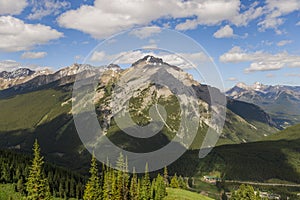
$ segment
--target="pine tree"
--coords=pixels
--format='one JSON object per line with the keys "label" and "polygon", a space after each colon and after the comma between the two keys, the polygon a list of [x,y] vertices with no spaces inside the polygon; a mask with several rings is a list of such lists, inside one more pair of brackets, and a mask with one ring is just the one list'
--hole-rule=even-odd
{"label": "pine tree", "polygon": [[100,179],[98,175],[98,170],[95,156],[93,154],[91,162],[91,167],[89,171],[91,176],[90,177],[85,187],[85,189],[83,197],[84,200],[97,200],[101,198],[101,194]]}
{"label": "pine tree", "polygon": [[117,180],[116,187],[116,192],[115,199],[118,200],[126,200],[128,195],[128,182],[129,176],[127,172],[128,171],[127,166],[127,160],[125,163],[124,158],[124,157],[122,153],[120,153],[120,155],[116,164],[117,168],[117,173],[116,182]]}
{"label": "pine tree", "polygon": [[24,182],[22,177],[19,177],[21,178],[17,181],[16,190],[16,191],[22,194],[24,194],[24,190],[25,190],[24,186]]}
{"label": "pine tree", "polygon": [[148,200],[152,197],[150,197],[151,191],[151,184],[149,174],[148,167],[148,163],[146,163],[145,169],[145,173],[143,179],[142,178],[141,193],[141,199],[144,200]]}
{"label": "pine tree", "polygon": [[164,178],[163,176],[166,187],[168,187],[169,186],[168,173],[167,167],[165,165],[164,170]]}
{"label": "pine tree", "polygon": [[187,189],[187,184],[185,180],[182,176],[179,176],[178,180],[179,184],[179,187],[183,189]]}
{"label": "pine tree", "polygon": [[33,149],[34,153],[34,158],[33,158],[26,184],[27,194],[28,192],[27,199],[30,200],[39,200],[50,199],[51,197],[50,193],[49,184],[47,180],[44,176],[44,174],[42,168],[44,163],[43,158],[40,154],[40,149],[37,141],[36,139],[34,145]]}
{"label": "pine tree", "polygon": [[138,184],[138,180],[137,176],[135,172],[135,169],[133,169],[133,174],[131,179],[130,188],[130,199],[133,200],[138,200],[139,198]]}
{"label": "pine tree", "polygon": [[232,197],[229,199],[234,200],[241,200],[239,199],[248,200],[261,200],[260,196],[257,194],[255,194],[255,192],[252,186],[248,185],[246,185],[242,184],[237,191],[233,192]]}
{"label": "pine tree", "polygon": [[166,195],[166,186],[164,180],[164,179],[159,173],[158,175],[155,182],[155,191],[154,200],[159,200],[163,199]]}
{"label": "pine tree", "polygon": [[171,180],[170,187],[175,188],[179,188],[179,183],[176,173],[172,178]]}

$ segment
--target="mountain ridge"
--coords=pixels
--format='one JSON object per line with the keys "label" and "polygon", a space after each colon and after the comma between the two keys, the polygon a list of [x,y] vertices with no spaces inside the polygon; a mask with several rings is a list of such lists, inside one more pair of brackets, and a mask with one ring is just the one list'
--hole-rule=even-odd
{"label": "mountain ridge", "polygon": [[278,85],[274,86],[268,85],[264,85],[258,82],[251,86],[241,83],[239,83],[235,86],[227,91],[226,95],[230,97],[231,99],[238,100],[254,104],[260,107],[273,117],[272,118],[283,128],[287,126],[295,124],[300,122],[300,86],[294,86]]}

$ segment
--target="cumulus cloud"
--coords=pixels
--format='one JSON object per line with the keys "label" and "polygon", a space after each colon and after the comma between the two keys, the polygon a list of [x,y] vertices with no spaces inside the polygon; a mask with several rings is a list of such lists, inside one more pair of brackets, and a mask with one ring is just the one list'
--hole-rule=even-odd
{"label": "cumulus cloud", "polygon": [[261,5],[260,7],[259,4],[256,0],[254,3],[250,5],[249,9],[233,17],[234,18],[230,21],[237,26],[245,26],[251,21],[255,19],[256,19],[264,14],[264,9]]}
{"label": "cumulus cloud", "polygon": [[63,10],[68,8],[71,6],[70,2],[58,0],[31,0],[32,7],[31,12],[28,16],[27,18],[30,19],[34,20],[37,19],[41,19],[46,16],[51,15],[56,15],[60,14]]}
{"label": "cumulus cloud", "polygon": [[63,36],[63,33],[59,32],[51,27],[39,24],[26,24],[21,20],[17,18],[10,16],[0,16],[0,51],[11,52],[21,51],[30,49],[37,45],[45,44],[49,42],[50,40],[54,40],[59,38]]}
{"label": "cumulus cloud", "polygon": [[169,54],[163,53],[145,52],[139,50],[135,51],[127,52],[123,52],[116,54],[107,54],[106,52],[102,51],[95,51],[92,55],[90,59],[90,61],[95,62],[99,62],[109,64],[109,63],[122,64],[131,64],[144,57],[148,55],[153,55],[151,56],[162,58],[164,62],[177,66],[183,69],[193,68],[193,67],[198,65],[200,63],[206,62],[210,60],[210,58],[206,56],[207,55],[202,52],[196,53],[187,53]]}
{"label": "cumulus cloud", "polygon": [[136,29],[130,32],[131,35],[134,35],[141,39],[144,39],[149,37],[153,35],[161,32],[161,28],[156,26],[151,26],[153,27],[146,27],[138,29]]}
{"label": "cumulus cloud", "polygon": [[300,10],[300,1],[298,0],[284,0],[286,1],[278,0],[266,0],[266,6],[264,7],[265,13],[265,19],[258,23],[260,27],[259,31],[264,31],[267,29],[273,29],[277,30],[277,34],[281,34],[282,32],[278,30],[278,27],[284,23],[285,21],[284,16],[293,12],[298,11]]}
{"label": "cumulus cloud", "polygon": [[47,52],[24,52],[21,56],[21,58],[26,59],[36,59],[45,57],[47,54]]}
{"label": "cumulus cloud", "polygon": [[[225,20],[230,20],[235,16],[239,14],[240,6],[240,0],[216,0],[212,1],[208,0],[199,1],[195,0],[186,1],[176,0],[172,0],[166,1],[164,0],[124,1],[95,0],[94,5],[83,5],[79,8],[75,10],[71,10],[64,13],[58,18],[59,25],[66,28],[76,29],[91,35],[95,38],[99,38],[101,39],[123,30],[142,25],[149,25],[151,22],[161,18],[174,19],[179,19],[196,17],[195,22],[186,21],[184,25],[178,25],[177,28],[182,30],[188,28],[195,27],[198,25],[216,25]],[[91,19],[98,19],[96,20],[89,20]]]}
{"label": "cumulus cloud", "polygon": [[281,40],[283,41],[279,41],[277,44],[277,46],[281,46],[279,47],[284,46],[288,44],[292,43],[292,40]]}
{"label": "cumulus cloud", "polygon": [[216,32],[215,32],[213,36],[216,38],[231,38],[237,36],[234,33],[233,29],[228,25],[227,25],[223,27],[222,27]]}
{"label": "cumulus cloud", "polygon": [[220,56],[220,61],[222,62],[231,63],[235,63],[250,62],[250,66],[244,70],[246,73],[258,71],[270,71],[277,70],[281,69],[285,67],[300,67],[300,56],[295,55],[291,55],[286,52],[276,53],[278,54],[272,54],[261,51],[252,52],[248,52],[244,50],[243,50],[239,47],[233,47],[230,51]]}
{"label": "cumulus cloud", "polygon": [[189,19],[184,22],[176,25],[175,29],[178,30],[189,30],[196,29],[198,26],[198,21],[196,19],[192,20]]}
{"label": "cumulus cloud", "polygon": [[27,0],[0,0],[0,15],[17,15],[21,13],[25,8],[28,5]]}
{"label": "cumulus cloud", "polygon": [[51,68],[49,67],[42,67],[37,65],[27,64],[20,63],[14,60],[3,60],[1,61],[0,59],[0,72],[4,71],[8,71],[8,72],[16,70],[20,68],[28,68],[32,70],[40,70],[47,69],[51,70]]}

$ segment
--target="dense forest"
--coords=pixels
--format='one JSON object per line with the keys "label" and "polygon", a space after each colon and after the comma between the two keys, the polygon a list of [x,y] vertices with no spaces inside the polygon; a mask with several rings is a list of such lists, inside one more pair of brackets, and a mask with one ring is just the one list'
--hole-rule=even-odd
{"label": "dense forest", "polygon": [[117,162],[117,169],[113,169],[109,163],[103,164],[99,167],[96,159],[93,155],[89,172],[90,174],[89,178],[82,175],[48,163],[44,163],[44,159],[41,155],[40,148],[36,140],[33,149],[33,157],[31,156],[6,150],[0,150],[0,166],[1,172],[0,183],[4,184],[13,183],[16,192],[18,192],[28,199],[49,199],[53,197],[84,199],[88,200],[99,199],[129,199],[142,200],[153,199],[157,200],[162,199],[166,196],[166,187],[179,188],[186,188],[186,183],[182,177],[175,175],[169,178],[167,169],[165,166],[163,174],[159,174],[155,177],[150,177],[147,164],[145,167],[145,172],[142,176],[135,173],[131,174],[128,171],[126,158],[121,154]]}

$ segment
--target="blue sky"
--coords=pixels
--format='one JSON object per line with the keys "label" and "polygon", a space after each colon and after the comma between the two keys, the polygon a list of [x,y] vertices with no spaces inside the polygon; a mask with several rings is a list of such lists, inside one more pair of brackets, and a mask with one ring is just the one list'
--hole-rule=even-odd
{"label": "blue sky", "polygon": [[[163,37],[164,28],[174,30],[187,35],[201,45],[216,64],[224,81],[225,88],[231,87],[238,82],[252,84],[257,81],[267,84],[275,85],[279,84],[300,85],[300,0],[265,0],[261,1],[241,0],[189,0],[185,1],[177,0],[146,0],[142,1],[124,0],[78,0],[74,1],[62,0],[0,0],[0,70],[11,70],[16,66],[28,66],[32,68],[49,67],[55,70],[70,65],[75,62],[82,63],[90,52],[94,50],[87,61],[92,63],[93,53],[99,62],[101,57],[111,58],[129,48],[132,43],[143,46],[147,43],[153,47],[159,47],[164,39],[171,42],[170,48],[174,51],[182,53],[189,58],[201,57],[195,50],[189,49],[187,45],[180,50],[178,49],[185,44],[176,41],[172,42]],[[105,50],[101,47],[95,48],[101,42],[115,34],[136,28],[146,27],[151,27],[125,35],[117,37],[124,42],[110,40],[110,48]],[[113,47],[113,43],[126,48]]]}

